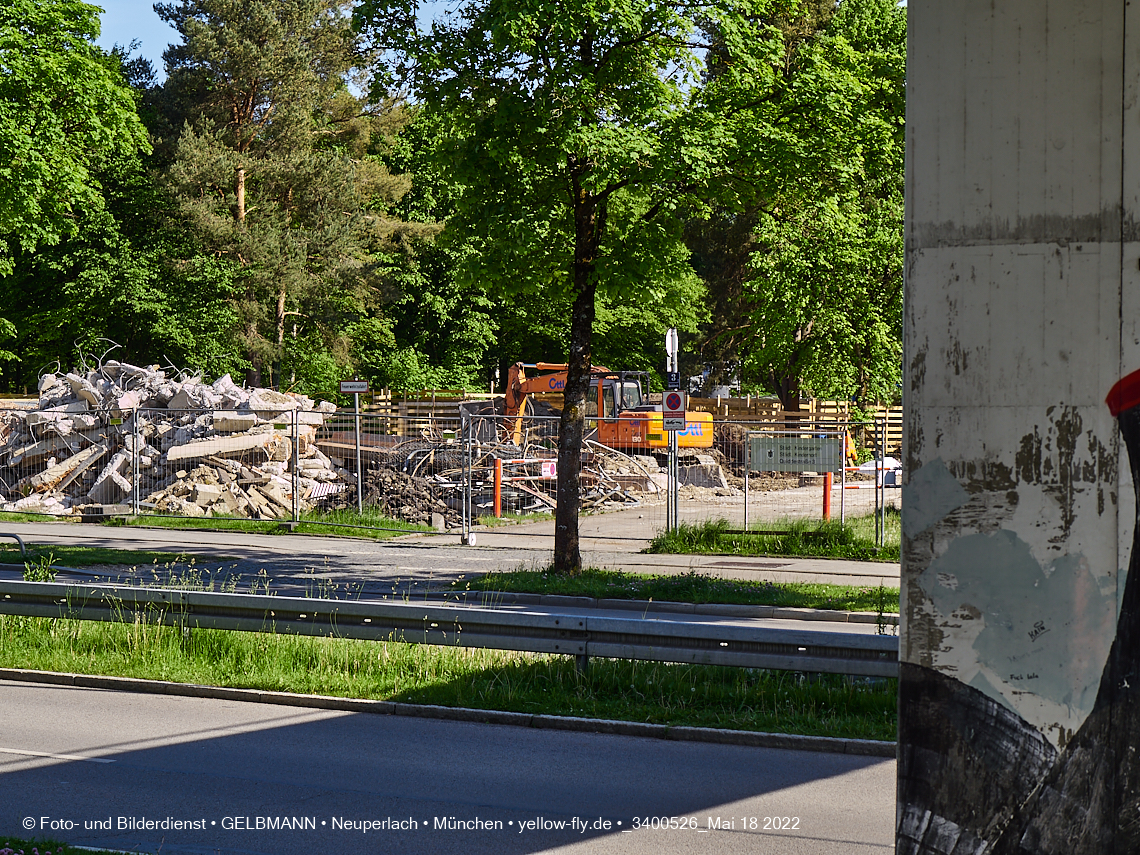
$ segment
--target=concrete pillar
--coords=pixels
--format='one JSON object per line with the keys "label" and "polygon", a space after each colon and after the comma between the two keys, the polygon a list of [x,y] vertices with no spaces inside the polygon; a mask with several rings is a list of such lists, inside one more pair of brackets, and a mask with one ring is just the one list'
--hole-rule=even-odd
{"label": "concrete pillar", "polygon": [[1140,246],[1135,218],[1140,190],[1140,118],[1136,105],[1140,6],[1119,0],[913,0],[909,5],[905,462],[898,824],[898,853],[1140,853],[1140,561],[1135,555],[1136,502],[1128,448],[1140,438],[1140,337]]}

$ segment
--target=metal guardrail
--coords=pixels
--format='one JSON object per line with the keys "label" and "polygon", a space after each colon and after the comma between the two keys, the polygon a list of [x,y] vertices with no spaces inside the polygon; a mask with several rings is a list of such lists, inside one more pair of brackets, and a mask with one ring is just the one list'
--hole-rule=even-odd
{"label": "metal guardrail", "polygon": [[20,536],[10,533],[0,533],[0,538],[14,539],[19,546],[21,553],[21,560],[26,562],[27,556],[27,551],[24,542]]}
{"label": "metal guardrail", "polygon": [[0,614],[101,621],[144,621],[182,627],[271,632],[296,635],[323,636],[574,655],[582,668],[590,657],[614,658],[842,674],[875,677],[897,677],[898,638],[890,636],[707,623],[693,621],[600,617],[489,609],[446,604],[317,599],[126,586],[0,581]]}

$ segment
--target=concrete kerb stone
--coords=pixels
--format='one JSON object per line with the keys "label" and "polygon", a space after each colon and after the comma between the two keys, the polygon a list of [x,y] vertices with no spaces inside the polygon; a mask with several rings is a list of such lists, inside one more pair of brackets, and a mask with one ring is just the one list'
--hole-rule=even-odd
{"label": "concrete kerb stone", "polygon": [[0,680],[4,680],[119,691],[269,704],[336,711],[408,716],[453,721],[686,741],[895,758],[897,750],[894,742],[744,731],[510,712],[256,690],[218,687],[134,678],[3,668],[0,672]]}

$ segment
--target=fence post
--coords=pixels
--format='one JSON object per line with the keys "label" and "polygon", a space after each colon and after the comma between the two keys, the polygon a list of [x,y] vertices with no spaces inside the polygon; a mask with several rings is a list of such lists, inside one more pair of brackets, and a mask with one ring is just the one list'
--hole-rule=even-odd
{"label": "fence post", "polygon": [[140,432],[138,421],[138,408],[132,411],[130,419],[131,427],[131,453],[132,475],[131,481],[132,485],[131,495],[132,499],[132,512],[136,517],[139,512],[139,484],[140,480],[139,459]]}
{"label": "fence post", "polygon": [[745,464],[744,487],[744,513],[743,528],[746,532],[749,527],[749,503],[751,460],[751,431],[745,431],[745,449],[744,458]]}
{"label": "fence post", "polygon": [[833,474],[831,471],[824,473],[823,484],[823,505],[822,510],[823,520],[828,521],[831,519],[831,494],[833,486]]}
{"label": "fence post", "polygon": [[473,438],[475,418],[463,412],[463,420],[464,440],[465,444],[463,485],[461,497],[462,532],[461,543],[470,546],[475,546],[475,536],[472,530],[473,478]]}
{"label": "fence post", "polygon": [[886,419],[876,419],[877,454],[875,487],[876,509],[876,547],[882,547],[885,540],[885,459]]}
{"label": "fence post", "polygon": [[496,518],[502,518],[502,490],[503,462],[501,458],[495,457],[493,467],[493,513]]}
{"label": "fence post", "polygon": [[841,480],[840,503],[840,518],[841,524],[845,524],[845,508],[847,457],[846,452],[849,433],[849,425],[845,425],[841,438],[842,447],[841,458]]}
{"label": "fence post", "polygon": [[299,409],[292,409],[292,416],[292,519],[295,526],[299,521],[299,507],[300,501],[299,492],[300,488],[299,473]]}

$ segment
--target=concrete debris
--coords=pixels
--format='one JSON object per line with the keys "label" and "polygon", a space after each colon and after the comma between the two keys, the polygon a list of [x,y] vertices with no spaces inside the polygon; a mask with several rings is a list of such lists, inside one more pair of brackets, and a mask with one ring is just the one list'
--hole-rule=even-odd
{"label": "concrete debris", "polygon": [[86,507],[125,504],[147,512],[282,519],[311,508],[307,498],[319,485],[354,480],[354,476],[317,449],[317,433],[337,406],[299,394],[242,388],[228,374],[208,384],[199,376],[171,376],[156,366],[142,367],[107,359],[95,370],[44,374],[38,381],[39,402],[36,410],[0,412],[0,510],[81,515]]}
{"label": "concrete debris", "polygon": [[[235,517],[262,520],[292,520],[307,512],[356,508],[356,449],[344,439],[344,424],[325,426],[337,414],[336,405],[299,394],[239,386],[228,374],[207,384],[202,377],[105,359],[93,370],[44,374],[38,381],[38,406],[32,410],[0,410],[0,510],[96,518],[122,506],[151,514]],[[459,527],[465,479],[472,479],[471,507],[478,518],[493,513],[496,460],[500,461],[499,501],[507,513],[551,512],[557,506],[556,452],[549,440],[518,446],[502,443],[493,429],[470,449],[460,442],[374,436],[367,446],[363,501],[392,518],[435,527]],[[667,480],[662,458],[647,454],[626,454],[590,441],[583,452],[582,508],[589,511],[663,501]],[[739,487],[727,454],[746,437],[719,432],[712,453],[686,456],[679,469],[684,489],[719,493]]]}

